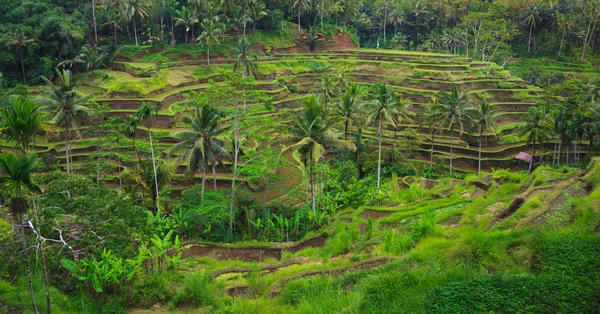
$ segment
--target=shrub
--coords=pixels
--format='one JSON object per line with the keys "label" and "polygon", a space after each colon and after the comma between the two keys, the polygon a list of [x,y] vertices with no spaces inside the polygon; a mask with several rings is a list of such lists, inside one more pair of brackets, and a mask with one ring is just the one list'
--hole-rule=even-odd
{"label": "shrub", "polygon": [[143,307],[148,307],[158,303],[162,303],[168,300],[171,296],[171,292],[169,288],[167,280],[164,274],[152,272],[143,276],[135,283],[133,291],[134,291],[133,295],[134,303]]}
{"label": "shrub", "polygon": [[582,285],[578,283],[557,278],[535,277],[531,276],[519,277],[503,277],[492,276],[454,282],[438,287],[430,294],[426,303],[427,313],[598,313],[597,298],[598,292],[591,286]]}
{"label": "shrub", "polygon": [[183,304],[197,306],[195,307],[204,306],[209,306],[214,304],[216,291],[220,291],[215,286],[213,281],[214,281],[212,276],[204,274],[197,274],[186,278],[184,282],[184,287],[175,294],[169,305],[172,308]]}
{"label": "shrub", "polygon": [[425,237],[431,235],[435,227],[436,223],[436,215],[434,211],[429,208],[421,217],[421,218],[413,222],[413,228],[412,237],[414,241],[418,241]]}
{"label": "shrub", "polygon": [[395,255],[403,253],[407,251],[411,248],[413,244],[413,240],[409,235],[397,233],[394,229],[389,229],[384,232],[383,237],[382,248],[385,252],[390,253]]}

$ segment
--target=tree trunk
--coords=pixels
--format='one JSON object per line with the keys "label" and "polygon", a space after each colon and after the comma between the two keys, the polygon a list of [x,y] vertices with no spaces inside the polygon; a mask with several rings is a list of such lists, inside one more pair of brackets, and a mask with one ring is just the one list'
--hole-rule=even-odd
{"label": "tree trunk", "polygon": [[379,118],[378,129],[379,133],[378,148],[378,158],[377,177],[377,188],[380,189],[381,168],[381,164],[382,146],[382,119],[381,114]]}
{"label": "tree trunk", "polygon": [[134,26],[134,31],[135,45],[138,46],[138,37],[136,23],[135,17],[133,18]]}
{"label": "tree trunk", "polygon": [[70,164],[69,153],[70,130],[69,125],[69,120],[67,117],[67,124],[65,127],[65,153],[66,163],[67,173],[68,175],[71,174]]}
{"label": "tree trunk", "polygon": [[540,142],[539,155],[539,163],[541,164],[543,161],[543,154],[544,142],[542,141]]}
{"label": "tree trunk", "polygon": [[561,55],[564,42],[564,40],[566,36],[566,30],[565,30],[562,37],[559,49],[558,56],[559,58],[560,56]]}
{"label": "tree trunk", "polygon": [[435,135],[433,127],[432,126],[431,135],[431,144],[430,161],[430,168],[433,169],[433,164],[434,146],[434,137]]}
{"label": "tree trunk", "polygon": [[478,175],[482,174],[481,173],[482,151],[482,127],[480,124],[479,135],[479,144],[478,161]]}
{"label": "tree trunk", "polygon": [[532,151],[529,165],[528,172],[529,173],[531,172],[532,168],[533,162],[535,151],[535,141],[536,143],[535,138],[532,144]]}
{"label": "tree trunk", "polygon": [[214,162],[212,166],[213,180],[213,188],[216,193],[217,190],[217,182],[216,171],[215,164]]}
{"label": "tree trunk", "polygon": [[386,32],[387,21],[388,11],[388,0],[386,0],[385,3],[385,11],[384,16],[383,29],[384,45],[385,45],[387,41]]}
{"label": "tree trunk", "polygon": [[26,240],[23,223],[23,216],[21,212],[20,215],[20,225],[22,241],[24,251],[24,255],[26,267],[26,275],[28,282],[28,287],[32,304],[32,307],[34,311],[34,313],[38,314],[39,312],[36,306],[35,301],[34,294],[31,277],[30,265],[28,256],[27,251],[27,245]]}
{"label": "tree trunk", "polygon": [[453,173],[453,127],[450,131],[450,159],[449,163],[450,175],[454,174]]}
{"label": "tree trunk", "polygon": [[528,54],[531,50],[531,43],[532,33],[533,23],[531,23],[530,26],[529,34],[528,45]]}
{"label": "tree trunk", "polygon": [[590,31],[593,18],[591,18],[589,24],[588,23],[588,28],[585,36],[583,44],[582,51],[581,61],[584,61],[586,50],[586,48],[588,44],[588,39]]}
{"label": "tree trunk", "polygon": [[41,233],[39,220],[37,211],[37,207],[35,202],[35,198],[32,198],[33,210],[34,215],[34,219],[36,226],[36,231],[38,235],[39,244],[40,248],[40,252],[42,263],[43,278],[45,287],[45,295],[47,306],[47,314],[51,314],[51,306],[49,290],[47,266],[46,265],[46,260],[44,252],[44,248],[43,243],[41,239]]}
{"label": "tree trunk", "polygon": [[[149,124],[148,131],[150,144],[152,161],[153,165],[153,169],[154,175],[156,199],[157,213],[160,213],[159,196],[158,184],[157,179],[157,172],[156,168],[155,157],[152,140],[151,130],[151,126]],[[152,117],[148,118],[151,119],[151,118]]]}
{"label": "tree trunk", "polygon": [[310,178],[311,190],[312,204],[312,208],[314,215],[315,220],[317,216],[316,210],[315,195],[314,170],[314,162],[311,161],[310,166]]}
{"label": "tree trunk", "polygon": [[24,61],[22,48],[20,48],[20,57],[22,72],[24,83],[26,86],[27,84],[26,76],[25,72]]}
{"label": "tree trunk", "polygon": [[210,65],[210,42],[207,46],[207,65]]}
{"label": "tree trunk", "polygon": [[97,23],[95,13],[95,1],[97,0],[92,0],[92,16],[93,20],[94,36],[95,40],[94,43],[94,47],[98,46],[97,45],[98,38],[97,29]]}
{"label": "tree trunk", "polygon": [[201,197],[201,204],[203,203],[205,191],[206,178],[207,162],[206,160],[203,160],[202,178]]}
{"label": "tree trunk", "polygon": [[117,28],[115,24],[113,28],[113,33],[115,45],[116,46],[118,45],[117,38]]}

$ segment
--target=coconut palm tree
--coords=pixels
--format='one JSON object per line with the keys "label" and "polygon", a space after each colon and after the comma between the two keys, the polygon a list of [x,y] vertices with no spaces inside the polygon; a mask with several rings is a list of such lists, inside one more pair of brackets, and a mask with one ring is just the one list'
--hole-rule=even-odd
{"label": "coconut palm tree", "polygon": [[0,135],[5,139],[14,143],[17,148],[21,150],[21,152],[26,153],[31,145],[35,142],[36,137],[47,129],[47,123],[46,116],[36,109],[40,108],[37,103],[23,96],[15,97],[11,102],[11,105],[0,109]]}
{"label": "coconut palm tree", "polygon": [[527,113],[520,118],[524,123],[519,130],[519,136],[527,136],[527,144],[532,143],[532,152],[528,172],[530,172],[532,168],[535,150],[536,141],[540,141],[540,154],[542,154],[542,148],[544,139],[548,138],[552,134],[552,130],[548,125],[548,113],[543,109],[535,107],[530,107]]}
{"label": "coconut palm tree", "polygon": [[340,139],[340,135],[334,129],[337,122],[330,114],[330,110],[323,104],[319,100],[315,95],[311,96],[302,100],[302,113],[292,116],[292,121],[287,138],[292,144],[284,148],[282,153],[291,149],[299,153],[306,169],[309,171],[309,179],[311,188],[312,204],[313,213],[316,217],[315,186],[315,181],[314,168],[317,164],[325,152],[326,148],[332,146],[343,147],[354,150],[355,146],[351,143],[345,140]]}
{"label": "coconut palm tree", "polygon": [[191,29],[192,35],[192,41],[195,41],[195,37],[194,32],[195,25],[199,23],[199,18],[196,9],[191,10],[187,7],[183,7],[183,10],[175,10],[175,15],[176,27],[181,25],[185,26],[185,43],[188,43],[188,34]]}
{"label": "coconut palm tree", "polygon": [[432,97],[432,102],[425,105],[422,111],[417,114],[417,119],[422,121],[420,126],[426,125],[429,129],[431,138],[430,165],[431,169],[433,167],[434,145],[435,141],[435,134],[440,131],[439,121],[437,121],[437,109],[438,101],[436,97]]}
{"label": "coconut palm tree", "polygon": [[184,151],[180,158],[186,161],[186,174],[190,175],[199,169],[202,173],[201,201],[203,203],[207,170],[210,163],[215,163],[229,157],[229,151],[224,138],[224,134],[228,129],[221,126],[220,121],[224,114],[211,105],[205,104],[201,107],[198,103],[193,103],[194,107],[192,116],[186,115],[182,119],[188,130],[173,134],[173,136],[181,141],[168,150],[169,155]]}
{"label": "coconut palm tree", "polygon": [[292,0],[292,2],[291,9],[295,9],[297,12],[298,27],[298,31],[302,30],[301,29],[301,25],[300,27],[301,21],[301,15],[303,12],[308,11],[311,7],[311,0]]}
{"label": "coconut palm tree", "polygon": [[131,22],[133,19],[134,29],[134,33],[135,43],[138,47],[138,36],[136,20],[139,16],[140,20],[144,20],[149,14],[147,9],[144,4],[144,0],[124,0],[124,10],[122,11],[122,15],[126,21]]}
{"label": "coconut palm tree", "polygon": [[78,133],[78,121],[87,118],[91,117],[92,111],[90,104],[93,95],[89,94],[85,95],[79,91],[81,81],[72,77],[71,70],[56,71],[59,78],[59,86],[55,85],[48,79],[42,76],[42,79],[46,84],[40,88],[40,94],[36,101],[42,105],[38,110],[42,112],[46,112],[52,114],[51,122],[56,125],[63,126],[65,131],[65,150],[67,170],[68,174],[72,173],[72,161],[70,140],[71,136],[71,132],[74,128]]}
{"label": "coconut palm tree", "polygon": [[251,21],[253,25],[253,31],[256,30],[256,26],[259,21],[263,18],[268,15],[268,10],[266,10],[265,4],[261,2],[257,2],[250,6],[249,5],[249,9],[246,14]]}
{"label": "coconut palm tree", "polygon": [[28,38],[21,30],[20,32],[15,32],[6,35],[9,40],[5,41],[5,47],[14,47],[20,58],[21,67],[24,84],[27,85],[27,80],[24,63],[24,58],[23,54],[27,46],[31,44],[37,40],[30,38]]}
{"label": "coconut palm tree", "polygon": [[107,26],[112,28],[113,32],[113,38],[115,46],[118,45],[117,30],[122,30],[121,25],[122,20],[120,15],[111,10],[106,16],[106,22],[102,24],[101,23],[101,27]]}
{"label": "coconut palm tree", "polygon": [[592,156],[594,151],[595,138],[600,135],[600,103],[590,104],[585,113],[586,121],[584,127],[588,137],[589,141],[589,155]]}
{"label": "coconut palm tree", "polygon": [[[31,179],[31,174],[39,168],[35,155],[25,155],[18,157],[10,153],[3,153],[0,157],[0,185],[5,193],[9,198],[9,210],[17,222],[20,226],[21,235],[24,252],[26,268],[26,276],[28,280],[28,286],[33,309],[35,313],[38,313],[34,297],[29,260],[27,254],[27,245],[25,236],[23,216],[29,208],[29,198],[33,195],[41,192],[41,188]],[[48,308],[50,307],[50,303],[48,303]]]}
{"label": "coconut palm tree", "polygon": [[336,82],[333,76],[329,75],[326,75],[322,77],[320,82],[318,83],[316,87],[319,93],[323,99],[327,108],[329,103],[335,95],[336,88]]}
{"label": "coconut palm tree", "polygon": [[136,134],[137,129],[139,124],[139,120],[137,116],[131,115],[129,115],[127,119],[126,126],[126,130],[128,134],[132,139],[132,143],[135,155],[138,160],[138,166],[139,168],[140,159],[139,155],[137,151],[137,147],[135,142]]}
{"label": "coconut palm tree", "polygon": [[382,142],[382,135],[384,126],[390,123],[397,127],[397,120],[395,119],[398,115],[398,98],[394,96],[390,85],[382,83],[376,83],[373,89],[369,93],[368,97],[372,102],[366,104],[365,109],[367,116],[367,124],[374,122],[377,124],[377,131],[379,139],[378,142],[378,158],[377,181],[377,188],[380,189],[381,164]]}
{"label": "coconut palm tree", "polygon": [[526,9],[523,15],[523,20],[525,24],[525,25],[529,27],[528,52],[532,51],[531,50],[531,41],[533,28],[534,28],[542,21],[542,17],[540,15],[540,11],[538,6],[534,4],[530,4]]}
{"label": "coconut palm tree", "polygon": [[459,92],[457,86],[453,84],[451,93],[444,91],[440,91],[439,96],[443,103],[438,103],[432,110],[435,112],[432,118],[436,120],[441,127],[447,127],[450,133],[450,161],[449,166],[451,176],[453,173],[453,142],[455,130],[458,126],[461,135],[464,130],[466,124],[473,124],[472,113],[475,109],[475,107],[468,99],[468,91]]}
{"label": "coconut palm tree", "polygon": [[213,43],[219,44],[219,37],[222,32],[222,28],[218,25],[213,20],[209,20],[205,19],[202,23],[201,27],[203,30],[200,36],[198,37],[197,41],[203,45],[207,47],[207,62],[210,66],[210,50]]}
{"label": "coconut palm tree", "polygon": [[154,174],[155,192],[157,199],[157,210],[160,211],[160,207],[158,201],[159,192],[156,166],[155,155],[153,147],[152,134],[151,130],[152,124],[152,117],[158,115],[156,108],[152,105],[148,103],[144,102],[140,106],[137,111],[137,116],[140,121],[146,121],[147,124],[149,140],[151,151],[152,162]]}
{"label": "coconut palm tree", "polygon": [[475,123],[479,129],[479,141],[478,164],[478,175],[480,175],[481,171],[482,139],[484,131],[491,131],[497,139],[497,135],[494,129],[496,125],[496,120],[498,116],[498,112],[496,108],[491,106],[484,100],[476,109],[473,113],[473,119]]}
{"label": "coconut palm tree", "polygon": [[406,23],[406,15],[404,10],[400,9],[393,9],[389,14],[387,18],[387,22],[394,25],[395,29],[395,33],[393,34],[397,35],[398,33],[398,26],[403,24]]}
{"label": "coconut palm tree", "polygon": [[340,116],[344,118],[344,139],[347,140],[348,132],[349,127],[353,124],[360,123],[361,108],[360,99],[360,88],[358,84],[352,83],[346,90],[345,94],[342,96],[340,101],[335,109],[335,113]]}
{"label": "coconut palm tree", "polygon": [[236,44],[232,47],[233,54],[235,61],[233,69],[234,73],[239,69],[241,69],[243,78],[246,78],[250,76],[256,76],[257,72],[257,66],[255,61],[258,57],[258,54],[254,51],[250,49],[250,45],[248,40],[245,36],[241,36],[238,40]]}

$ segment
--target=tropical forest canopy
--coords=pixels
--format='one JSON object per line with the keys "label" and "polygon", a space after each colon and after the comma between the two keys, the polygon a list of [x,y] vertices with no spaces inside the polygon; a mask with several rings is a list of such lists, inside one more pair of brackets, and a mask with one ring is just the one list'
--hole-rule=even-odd
{"label": "tropical forest canopy", "polygon": [[598,313],[600,301],[600,127],[600,1],[266,0],[84,0],[3,0],[0,11],[0,313]]}

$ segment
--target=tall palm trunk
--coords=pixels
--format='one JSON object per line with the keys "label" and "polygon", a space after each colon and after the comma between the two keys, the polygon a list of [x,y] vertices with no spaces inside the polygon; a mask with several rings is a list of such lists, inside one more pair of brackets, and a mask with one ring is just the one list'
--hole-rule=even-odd
{"label": "tall palm trunk", "polygon": [[347,140],[348,131],[348,127],[349,123],[348,119],[346,119],[344,129],[344,140]]}
{"label": "tall palm trunk", "polygon": [[207,46],[207,65],[210,65],[210,45],[211,47],[210,42]]}
{"label": "tall palm trunk", "polygon": [[31,277],[30,265],[28,256],[27,251],[27,245],[26,240],[23,223],[23,214],[21,213],[20,212],[19,217],[20,227],[23,247],[26,267],[26,275],[28,282],[28,287],[34,313],[38,314],[39,312],[36,306],[35,301],[33,287]]}
{"label": "tall palm trunk", "polygon": [[151,130],[151,126],[149,125],[148,129],[151,152],[151,153],[153,168],[154,175],[156,199],[157,213],[160,213],[159,196],[158,184],[157,179],[157,173],[156,166],[155,157],[152,140]]}
{"label": "tall palm trunk", "polygon": [[434,137],[435,135],[434,130],[432,127],[431,134],[431,144],[430,161],[430,168],[434,169],[433,168],[433,164],[434,146]]}
{"label": "tall palm trunk", "polygon": [[482,154],[482,137],[483,129],[481,125],[480,124],[479,135],[479,143],[478,162],[478,175],[482,174],[481,173]]}
{"label": "tall palm trunk", "polygon": [[301,29],[300,22],[301,24],[300,15],[301,15],[300,12],[300,5],[298,4],[297,14],[298,20],[298,31],[302,30]]}
{"label": "tall palm trunk", "polygon": [[206,178],[207,165],[207,161],[203,158],[202,171],[202,175],[201,200],[201,204],[203,203],[204,199],[205,190]]}
{"label": "tall palm trunk", "polygon": [[592,23],[593,19],[590,19],[587,30],[586,35],[585,35],[583,44],[582,51],[581,61],[583,61],[585,57],[586,50],[588,43],[588,39]]}
{"label": "tall palm trunk", "polygon": [[564,42],[564,40],[566,36],[566,30],[565,30],[562,37],[558,53],[558,57],[560,57],[560,55],[561,55]]}
{"label": "tall palm trunk", "polygon": [[528,54],[531,50],[531,43],[532,33],[533,23],[530,23],[529,37],[528,42]]}
{"label": "tall palm trunk", "polygon": [[94,46],[97,46],[98,37],[97,30],[97,22],[95,12],[95,1],[97,0],[92,0],[92,14],[94,33]]}
{"label": "tall palm trunk", "polygon": [[450,163],[449,161],[450,175],[454,174],[453,173],[453,128],[451,128],[450,131]]}
{"label": "tall palm trunk", "polygon": [[22,72],[23,80],[25,85],[27,85],[27,81],[25,72],[24,61],[22,48],[19,49],[20,53],[20,57]]}
{"label": "tall palm trunk", "polygon": [[135,43],[137,47],[138,45],[138,36],[136,22],[135,17],[133,18],[134,26],[134,33]]}
{"label": "tall palm trunk", "polygon": [[35,202],[35,198],[32,198],[33,210],[34,215],[34,219],[36,226],[36,230],[38,237],[42,266],[43,277],[45,288],[45,295],[47,307],[47,314],[51,314],[51,306],[49,290],[48,275],[44,250],[43,242],[41,238],[40,224],[39,221],[36,203]]}
{"label": "tall palm trunk", "polygon": [[216,193],[217,190],[217,183],[216,170],[214,162],[212,166],[213,180],[213,188]]}
{"label": "tall palm trunk", "polygon": [[317,215],[316,210],[315,195],[315,191],[314,166],[314,162],[311,161],[310,164],[309,169],[310,167],[310,178],[311,192],[312,204],[312,208],[314,216],[315,219]]}
{"label": "tall palm trunk", "polygon": [[66,160],[67,172],[68,175],[71,174],[71,167],[69,154],[70,136],[69,118],[67,118],[67,122],[65,128],[65,156]]}
{"label": "tall palm trunk", "polygon": [[532,168],[533,162],[535,151],[535,144],[536,142],[535,137],[532,144],[532,151],[529,165],[528,172],[529,173],[531,172]]}
{"label": "tall palm trunk", "polygon": [[378,190],[380,187],[381,169],[381,165],[382,145],[382,118],[380,114],[378,125],[379,136],[378,143],[378,158],[377,177],[377,186]]}

